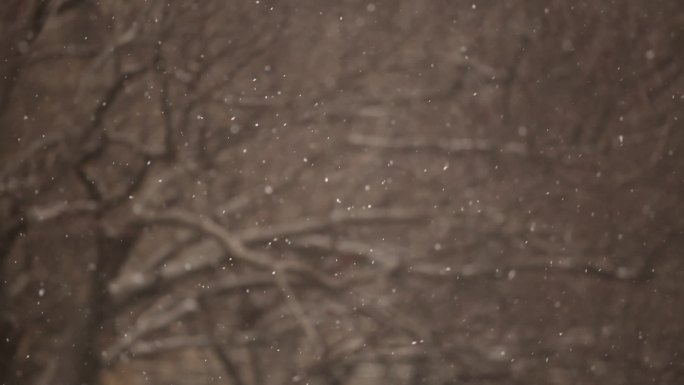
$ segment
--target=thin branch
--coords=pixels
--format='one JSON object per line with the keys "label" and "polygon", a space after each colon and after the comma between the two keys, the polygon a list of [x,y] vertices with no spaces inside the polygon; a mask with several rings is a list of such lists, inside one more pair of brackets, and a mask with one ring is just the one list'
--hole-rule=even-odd
{"label": "thin branch", "polygon": [[114,362],[125,353],[137,342],[143,337],[150,333],[167,327],[190,313],[195,312],[198,308],[198,304],[196,300],[191,297],[180,302],[167,311],[157,314],[146,319],[140,319],[132,331],[125,333],[123,337],[114,343],[107,349],[103,351],[102,358],[104,364],[108,365]]}
{"label": "thin branch", "polygon": [[[216,215],[221,215],[232,214],[245,209],[251,207],[255,201],[257,197],[263,193],[263,187],[259,185],[258,190],[249,191],[231,198],[226,202],[219,204],[217,209],[214,211]],[[295,185],[301,174],[311,163],[297,165],[289,168],[279,176],[278,180],[270,185],[271,190],[271,194],[276,194],[291,186]],[[317,160],[318,154],[312,154],[309,158],[309,162],[313,162]],[[216,158],[219,163],[222,161],[222,153],[218,153]],[[226,155],[231,153],[230,149],[224,149]]]}
{"label": "thin branch", "polygon": [[388,250],[364,242],[347,239],[336,239],[330,236],[318,235],[313,235],[295,239],[288,243],[288,247],[290,247],[304,251],[325,252],[358,256],[368,259],[372,263],[378,262],[385,270],[390,271],[396,269],[400,264],[400,260],[397,254]]}
{"label": "thin branch", "polygon": [[155,253],[151,254],[148,258],[146,258],[141,269],[143,271],[149,272],[157,270],[168,262],[173,260],[181,254],[185,250],[198,245],[200,238],[197,234],[193,234],[181,233],[174,237],[180,241],[177,243],[169,243],[159,246]]}
{"label": "thin branch", "polygon": [[650,173],[665,159],[664,155],[667,149],[674,127],[673,121],[668,121],[659,134],[659,137],[649,158],[645,163],[625,175],[619,175],[615,183],[616,183],[617,187],[623,187],[646,176]]}
{"label": "thin branch", "polygon": [[641,279],[643,273],[639,270],[620,268],[613,270],[606,269],[586,263],[574,263],[568,260],[564,260],[559,263],[530,263],[500,267],[480,266],[467,265],[459,269],[443,266],[424,264],[408,267],[408,272],[431,277],[455,278],[457,280],[471,280],[475,279],[496,280],[508,279],[513,280],[518,274],[523,273],[566,274],[612,280],[619,281],[632,281]]}
{"label": "thin branch", "polygon": [[120,145],[128,148],[132,151],[137,155],[145,159],[150,159],[162,157],[165,155],[165,152],[161,150],[152,150],[148,148],[142,143],[138,140],[127,135],[119,133],[111,132],[108,133],[106,138],[110,143]]}
{"label": "thin branch", "polygon": [[211,339],[205,335],[182,335],[180,336],[174,336],[148,341],[139,341],[130,346],[128,351],[134,358],[142,358],[154,355],[168,351],[191,348],[198,347],[203,347],[210,346],[212,343]]}
{"label": "thin branch", "polygon": [[81,200],[72,202],[66,201],[58,202],[53,204],[31,208],[28,212],[30,218],[38,222],[42,222],[59,219],[65,216],[88,214],[92,213],[98,210],[99,206],[97,202],[90,200]]}
{"label": "thin branch", "polygon": [[204,321],[204,328],[210,333],[211,337],[210,349],[217,359],[225,371],[226,375],[230,376],[234,385],[243,385],[244,383],[240,374],[238,367],[224,350],[222,345],[219,342],[214,334],[214,326],[210,318],[209,309],[204,301],[199,301],[200,307],[205,314]]}
{"label": "thin branch", "polygon": [[277,263],[271,259],[268,255],[247,249],[238,237],[235,236],[219,224],[209,218],[198,215],[178,209],[170,209],[159,212],[152,212],[139,209],[138,216],[146,222],[152,224],[165,224],[186,226],[197,230],[215,239],[230,256],[254,266],[262,268],[274,269]]}
{"label": "thin branch", "polygon": [[[147,265],[145,270],[126,274],[117,278],[109,285],[108,289],[114,303],[120,306],[128,304],[133,298],[137,298],[145,294],[151,294],[163,290],[172,284],[200,273],[217,268],[221,261],[225,259],[224,254],[213,242],[209,240],[198,243],[194,243],[188,240],[174,245],[153,258],[152,266]],[[172,258],[187,251],[189,246],[202,251],[204,258],[190,263],[179,261],[170,264],[162,269],[149,269],[166,258]]]}
{"label": "thin branch", "polygon": [[307,276],[323,286],[331,288],[336,286],[334,280],[317,271],[309,266],[293,261],[276,261],[268,254],[247,248],[241,239],[210,218],[177,209],[169,209],[162,212],[151,212],[138,207],[137,212],[139,218],[149,224],[164,224],[185,226],[196,230],[216,240],[229,257],[246,263],[255,267],[272,271],[290,271],[299,273]]}
{"label": "thin branch", "polygon": [[316,329],[313,323],[304,310],[294,291],[290,285],[285,274],[280,274],[276,273],[275,280],[285,296],[290,311],[302,328],[307,337],[315,346],[317,353],[316,355],[321,355],[325,350],[325,344],[323,339]]}
{"label": "thin branch", "polygon": [[388,222],[407,221],[415,220],[425,218],[425,215],[416,210],[394,209],[370,209],[372,210],[352,211],[342,210],[333,212],[329,218],[313,219],[309,219],[283,224],[278,224],[268,228],[254,228],[246,230],[238,234],[238,238],[242,240],[245,244],[252,244],[272,240],[276,238],[307,234],[327,230],[335,226],[348,225],[353,225]]}
{"label": "thin branch", "polygon": [[484,140],[466,138],[454,139],[446,139],[438,141],[431,141],[418,138],[412,139],[394,139],[381,136],[375,136],[360,134],[351,134],[348,138],[348,142],[353,145],[373,148],[403,150],[437,150],[445,152],[449,154],[455,154],[467,152],[489,152],[516,155],[526,155],[528,152],[525,144],[521,142],[511,142],[501,145]]}

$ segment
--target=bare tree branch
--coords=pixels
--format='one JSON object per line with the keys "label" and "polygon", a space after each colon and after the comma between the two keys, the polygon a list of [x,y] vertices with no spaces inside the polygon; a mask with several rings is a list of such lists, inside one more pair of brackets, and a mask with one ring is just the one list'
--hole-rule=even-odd
{"label": "bare tree branch", "polygon": [[66,201],[60,202],[47,206],[39,207],[35,207],[29,210],[29,214],[32,219],[39,222],[54,220],[59,219],[64,216],[74,215],[89,214],[98,210],[99,204],[96,202],[88,200],[83,200],[79,201],[71,202]]}
{"label": "bare tree branch", "polygon": [[178,335],[146,341],[139,341],[132,344],[127,350],[131,356],[138,359],[148,357],[152,357],[161,353],[183,349],[212,346],[211,337],[204,335]]}
{"label": "bare tree branch", "polygon": [[471,139],[448,139],[441,141],[429,141],[421,139],[395,139],[379,136],[374,136],[359,134],[351,134],[348,138],[349,143],[353,145],[373,148],[403,150],[437,150],[445,152],[449,154],[458,154],[468,152],[486,152],[517,155],[527,155],[526,145],[521,142],[511,142],[500,145],[487,140]]}
{"label": "bare tree branch", "polygon": [[306,219],[301,221],[284,224],[277,224],[265,229],[258,227],[252,228],[245,230],[238,234],[238,238],[247,244],[273,240],[277,238],[294,236],[327,230],[337,226],[373,224],[378,223],[388,223],[419,220],[424,219],[426,215],[416,210],[396,209],[380,209],[358,210],[351,211],[341,210],[333,212],[329,218],[317,219]]}
{"label": "bare tree branch", "polygon": [[103,360],[106,365],[109,365],[117,360],[123,354],[128,351],[137,342],[143,337],[150,333],[167,327],[190,313],[195,312],[198,308],[198,302],[194,299],[187,299],[178,303],[170,309],[164,312],[147,317],[144,319],[139,319],[133,330],[124,334],[124,336],[103,351]]}

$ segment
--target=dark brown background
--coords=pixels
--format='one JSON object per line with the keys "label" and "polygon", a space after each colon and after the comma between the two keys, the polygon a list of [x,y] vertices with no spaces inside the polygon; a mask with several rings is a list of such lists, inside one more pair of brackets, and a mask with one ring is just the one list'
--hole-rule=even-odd
{"label": "dark brown background", "polygon": [[684,131],[684,5],[680,0],[638,1],[238,1],[4,0],[0,6],[0,379],[2,385],[266,384],[680,384],[684,379],[684,261]]}

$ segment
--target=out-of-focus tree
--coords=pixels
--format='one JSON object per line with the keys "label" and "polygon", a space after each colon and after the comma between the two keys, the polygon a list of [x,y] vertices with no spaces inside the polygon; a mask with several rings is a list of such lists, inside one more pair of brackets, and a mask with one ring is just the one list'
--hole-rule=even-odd
{"label": "out-of-focus tree", "polygon": [[677,128],[682,108],[684,11],[678,1],[621,3],[527,2],[291,2],[155,1],[11,1],[2,6],[0,104],[0,275],[0,384],[227,383],[241,385],[294,383],[355,385],[389,380],[398,384],[507,383],[671,383],[683,378],[681,259],[683,219],[684,138]]}

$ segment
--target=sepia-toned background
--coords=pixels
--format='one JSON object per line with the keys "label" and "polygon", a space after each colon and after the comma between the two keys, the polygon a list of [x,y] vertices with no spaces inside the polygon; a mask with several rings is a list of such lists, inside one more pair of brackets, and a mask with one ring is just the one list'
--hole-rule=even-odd
{"label": "sepia-toned background", "polygon": [[593,1],[549,0],[363,0],[327,1],[249,0],[5,0],[0,3],[0,385],[175,385],[568,384],[682,384],[684,380],[684,6],[681,0]]}

